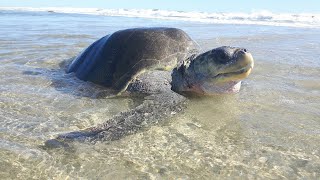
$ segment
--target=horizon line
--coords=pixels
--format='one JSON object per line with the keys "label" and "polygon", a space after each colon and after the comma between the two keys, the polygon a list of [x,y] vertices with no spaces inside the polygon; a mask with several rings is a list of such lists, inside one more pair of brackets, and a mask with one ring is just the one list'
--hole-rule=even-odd
{"label": "horizon line", "polygon": [[161,11],[180,12],[188,12],[207,13],[241,13],[246,14],[263,13],[261,12],[276,14],[319,14],[320,16],[320,11],[318,12],[277,12],[267,9],[253,9],[249,11],[243,12],[245,11],[213,11],[211,12],[207,11],[189,10],[191,11],[181,10],[176,10],[157,8],[109,8],[89,7],[80,7],[60,6],[44,6],[40,7],[24,6],[0,6],[0,10],[14,8],[31,8],[36,9],[55,8],[61,8],[80,9],[88,9],[107,10],[151,10],[156,11],[160,10]]}

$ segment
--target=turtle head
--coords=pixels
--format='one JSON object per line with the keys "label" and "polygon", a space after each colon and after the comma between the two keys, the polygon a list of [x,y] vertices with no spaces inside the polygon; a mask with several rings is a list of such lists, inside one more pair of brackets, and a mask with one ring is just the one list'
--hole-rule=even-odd
{"label": "turtle head", "polygon": [[[239,91],[241,84],[241,80],[245,79],[250,73],[254,65],[254,62],[252,56],[246,49],[242,48],[238,48],[226,46],[222,46],[211,50],[197,56],[193,59],[190,62],[184,69],[185,71],[182,75],[185,81],[181,87],[176,91],[186,91],[194,93],[203,95],[207,95],[223,93],[234,93]],[[175,77],[173,77],[173,82],[175,82]]]}

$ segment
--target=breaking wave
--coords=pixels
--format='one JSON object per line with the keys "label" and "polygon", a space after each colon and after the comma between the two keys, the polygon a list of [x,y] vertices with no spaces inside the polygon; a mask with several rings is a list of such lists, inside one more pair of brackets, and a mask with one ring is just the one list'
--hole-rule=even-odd
{"label": "breaking wave", "polygon": [[248,13],[226,13],[218,12],[214,13],[202,12],[195,12],[174,11],[154,9],[112,9],[90,8],[73,8],[53,7],[41,8],[19,7],[0,7],[0,11],[32,11],[37,12],[60,13],[85,14],[93,15],[112,16],[134,17],[147,18],[157,19],[174,20],[189,21],[206,23],[225,24],[251,24],[264,25],[279,26],[302,27],[313,27],[320,28],[320,13],[278,13],[274,13],[267,11],[260,11]]}

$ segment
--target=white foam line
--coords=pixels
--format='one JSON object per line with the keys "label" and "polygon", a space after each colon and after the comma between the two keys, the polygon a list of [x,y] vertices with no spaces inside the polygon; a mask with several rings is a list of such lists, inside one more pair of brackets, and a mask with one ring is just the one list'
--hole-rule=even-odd
{"label": "white foam line", "polygon": [[301,13],[297,14],[287,13],[274,13],[267,11],[260,11],[249,13],[219,13],[197,12],[170,11],[166,10],[148,9],[110,9],[88,8],[78,8],[56,7],[37,8],[25,7],[0,7],[0,10],[15,11],[51,12],[62,13],[81,14],[111,16],[133,17],[148,18],[156,19],[173,20],[177,20],[197,22],[207,23],[224,24],[242,24],[263,25],[278,26],[301,27],[320,28],[320,14],[312,13]]}

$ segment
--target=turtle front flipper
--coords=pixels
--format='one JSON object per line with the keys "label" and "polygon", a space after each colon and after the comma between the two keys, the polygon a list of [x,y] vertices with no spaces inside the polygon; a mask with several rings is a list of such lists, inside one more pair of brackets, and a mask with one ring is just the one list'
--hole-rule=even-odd
{"label": "turtle front flipper", "polygon": [[90,140],[90,136],[92,138],[94,138],[97,133],[99,132],[87,130],[82,130],[80,131],[76,131],[68,133],[62,134],[60,134],[57,138],[48,140],[44,143],[46,148],[68,148],[70,147],[68,143],[68,142],[76,140],[81,142]]}
{"label": "turtle front flipper", "polygon": [[167,119],[168,119],[184,109],[185,103],[186,98],[174,92],[169,90],[169,91],[151,95],[144,98],[143,103],[133,109],[129,111],[122,112],[112,118],[108,120],[104,123],[93,127],[82,130],[59,135],[56,139],[51,139],[45,142],[46,147],[50,148],[61,147],[68,147],[72,141],[88,142],[105,141],[111,141],[120,139],[128,135],[133,134],[143,129],[149,128],[151,126]]}
{"label": "turtle front flipper", "polygon": [[[159,63],[159,61],[154,59],[143,59],[138,62],[127,72],[119,78],[117,80],[116,77],[115,77],[113,85],[113,89],[115,89],[116,90],[118,95],[119,95],[126,90],[129,84],[140,75],[146,71],[147,70],[152,70],[152,69],[156,68]],[[154,68],[152,68],[153,66]]]}

